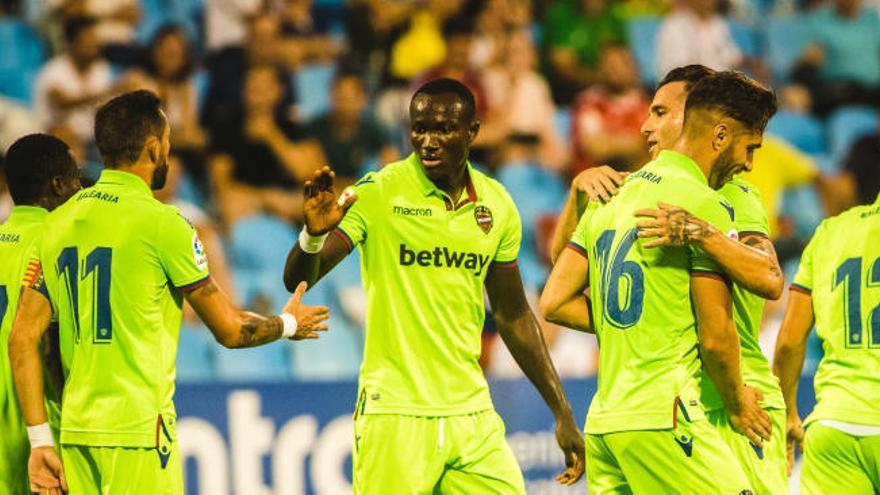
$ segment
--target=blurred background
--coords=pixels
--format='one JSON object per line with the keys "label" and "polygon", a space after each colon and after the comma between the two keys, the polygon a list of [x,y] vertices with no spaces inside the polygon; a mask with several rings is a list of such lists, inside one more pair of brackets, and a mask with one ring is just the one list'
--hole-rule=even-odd
{"label": "blurred background", "polygon": [[[287,297],[281,278],[285,258],[301,228],[302,181],[316,168],[328,163],[345,184],[410,152],[407,124],[408,103],[414,89],[427,80],[445,76],[461,80],[474,91],[482,127],[470,159],[505,185],[520,209],[524,228],[520,267],[529,296],[535,303],[549,271],[548,242],[573,177],[583,169],[605,163],[619,170],[635,170],[648,159],[639,128],[647,112],[655,82],[671,68],[697,62],[716,69],[741,69],[776,89],[781,109],[772,121],[748,179],[757,185],[770,218],[773,239],[790,281],[803,247],[820,220],[856,204],[872,202],[880,189],[880,0],[825,0],[0,0],[0,154],[19,136],[42,129],[70,144],[87,180],[95,181],[102,167],[92,136],[95,105],[120,92],[146,87],[161,95],[172,130],[173,175],[158,198],[176,205],[199,229],[215,278],[237,302],[256,311],[278,312]],[[204,421],[214,423],[221,435],[189,451],[188,486],[203,493],[345,493],[345,485],[323,484],[314,470],[302,473],[302,486],[274,472],[266,454],[251,473],[232,447],[224,462],[233,474],[212,476],[198,456],[212,454],[211,441],[235,444],[234,407],[253,407],[242,388],[249,387],[260,401],[297,401],[306,390],[314,398],[338,389],[340,414],[351,409],[364,338],[365,301],[357,251],[310,291],[307,301],[332,307],[331,331],[318,342],[273,345],[245,351],[221,349],[191,311],[186,312],[178,358],[178,402],[183,415],[205,408]],[[559,374],[569,379],[580,422],[592,392],[598,354],[594,337],[542,323]],[[522,375],[498,338],[489,312],[484,330],[482,362],[501,412],[514,432],[502,403],[533,395],[535,415],[547,422],[538,396],[518,384]],[[786,296],[767,305],[761,343],[770,355]],[[315,431],[321,431],[335,418],[318,403],[297,406],[316,417]],[[516,452],[526,469],[525,455],[555,456],[551,438]],[[813,336],[804,370],[808,381],[823,351]],[[12,200],[0,181],[0,221],[8,215]],[[530,493],[555,493],[551,485],[530,481]],[[290,419],[279,402],[276,420]]]}

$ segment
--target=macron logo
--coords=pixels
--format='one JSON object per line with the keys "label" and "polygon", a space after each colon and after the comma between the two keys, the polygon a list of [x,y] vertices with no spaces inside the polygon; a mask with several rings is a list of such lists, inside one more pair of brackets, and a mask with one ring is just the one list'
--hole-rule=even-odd
{"label": "macron logo", "polygon": [[432,210],[429,208],[416,208],[404,207],[395,205],[393,208],[393,213],[396,215],[410,216],[423,217],[432,217]]}
{"label": "macron logo", "polygon": [[490,256],[464,252],[451,251],[446,247],[436,247],[431,251],[424,250],[418,251],[408,249],[405,244],[401,244],[399,254],[399,264],[402,266],[411,266],[415,264],[425,267],[432,266],[437,267],[458,268],[462,268],[473,271],[473,276],[479,276],[490,261]]}

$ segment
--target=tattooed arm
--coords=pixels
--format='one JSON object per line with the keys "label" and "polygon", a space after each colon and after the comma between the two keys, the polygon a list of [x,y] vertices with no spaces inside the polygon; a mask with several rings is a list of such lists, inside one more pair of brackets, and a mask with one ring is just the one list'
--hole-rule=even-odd
{"label": "tattooed arm", "polygon": [[[228,348],[242,348],[259,346],[281,338],[284,325],[280,316],[264,316],[236,308],[212,279],[208,284],[185,294],[187,300],[221,345]],[[327,330],[327,326],[322,323],[329,315],[329,308],[322,306],[308,306],[300,303],[300,299],[306,288],[306,284],[302,282],[288,301],[283,311],[294,316],[298,324],[296,333],[291,340],[314,339],[319,337],[317,332]]]}
{"label": "tattooed arm", "polygon": [[784,283],[783,275],[772,242],[763,234],[746,234],[737,242],[710,224],[687,211],[678,207],[660,203],[658,210],[640,210],[636,212],[637,216],[649,218],[636,223],[641,230],[638,235],[644,238],[657,237],[643,246],[652,247],[667,245],[683,246],[681,245],[692,244],[702,249],[718,263],[732,280],[749,291],[766,299],[776,300],[781,296]]}

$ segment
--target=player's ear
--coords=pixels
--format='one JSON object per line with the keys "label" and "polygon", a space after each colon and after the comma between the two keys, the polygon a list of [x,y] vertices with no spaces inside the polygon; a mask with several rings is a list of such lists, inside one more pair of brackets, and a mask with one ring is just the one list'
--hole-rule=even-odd
{"label": "player's ear", "polygon": [[161,155],[161,144],[158,140],[153,137],[148,138],[146,146],[148,154],[152,163],[158,163]]}
{"label": "player's ear", "polygon": [[481,124],[480,120],[475,119],[470,125],[468,129],[468,144],[473,143],[479,132]]}
{"label": "player's ear", "polygon": [[714,151],[722,151],[728,146],[732,137],[731,130],[727,124],[722,122],[715,125],[713,129],[713,136],[712,143]]}

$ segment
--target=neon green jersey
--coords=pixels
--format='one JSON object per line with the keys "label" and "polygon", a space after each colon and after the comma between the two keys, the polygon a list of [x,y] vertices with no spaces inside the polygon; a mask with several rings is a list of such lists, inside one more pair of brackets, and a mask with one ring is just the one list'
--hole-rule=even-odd
{"label": "neon green jersey", "polygon": [[709,188],[705,176],[689,157],[670,151],[662,151],[658,158],[628,177],[618,194],[607,204],[591,203],[572,236],[572,246],[588,258],[593,323],[600,345],[598,390],[591,403],[585,429],[586,433],[599,434],[621,431],[672,428],[679,396],[691,417],[701,418],[699,379],[701,370],[695,321],[690,300],[690,279],[692,275],[721,276],[721,270],[706,254],[690,247],[643,248],[636,235],[634,211],[643,208],[656,208],[658,201],[673,202],[713,224],[724,232],[733,232],[732,209],[717,192]]}
{"label": "neon green jersey", "polygon": [[39,257],[45,280],[44,287],[58,316],[62,359],[66,380],[62,403],[61,444],[145,447],[156,446],[161,436],[172,435],[175,414],[173,403],[176,352],[181,318],[182,292],[196,288],[210,280],[205,253],[193,227],[172,207],[155,201],[148,185],[132,173],[109,169],[104,171],[96,185],[79,193],[47,216]]}
{"label": "neon green jersey", "polygon": [[[733,286],[733,307],[735,324],[740,338],[741,360],[741,372],[743,380],[746,384],[760,391],[764,397],[763,407],[776,408],[784,408],[785,406],[778,379],[772,372],[770,365],[759,344],[759,336],[765,300],[738,285]],[[769,222],[757,189],[744,179],[737,177],[720,189],[719,193],[733,206],[735,214],[734,225],[740,236],[751,234],[769,237]],[[705,408],[710,411],[725,407],[714,384],[704,371],[701,379],[702,399]]]}
{"label": "neon green jersey", "polygon": [[[6,488],[18,487],[10,493],[29,493],[26,468],[30,451],[25,425],[16,395],[8,350],[8,341],[19,304],[22,285],[37,276],[38,264],[28,264],[30,255],[40,240],[43,222],[48,212],[42,208],[30,206],[16,206],[7,220],[0,227],[0,314],[0,409],[0,458],[4,459],[6,466],[0,468],[0,494]],[[60,416],[60,407],[56,393],[46,381],[46,407],[50,424],[57,431]]]}
{"label": "neon green jersey", "polygon": [[488,388],[478,362],[484,318],[483,284],[490,263],[511,264],[516,262],[521,238],[520,218],[512,200],[500,184],[468,166],[470,183],[457,206],[428,179],[418,158],[413,154],[361,179],[356,186],[359,199],[348,212],[336,232],[343,236],[350,247],[360,246],[363,278],[368,301],[364,358],[360,374],[361,412],[432,416],[465,414],[493,408]]}
{"label": "neon green jersey", "polygon": [[805,249],[792,288],[811,294],[817,334],[822,339],[824,355],[820,362],[814,380],[817,402],[816,407],[807,419],[807,423],[820,419],[829,419],[859,424],[880,426],[880,241],[880,195],[874,204],[855,207],[822,223]]}

